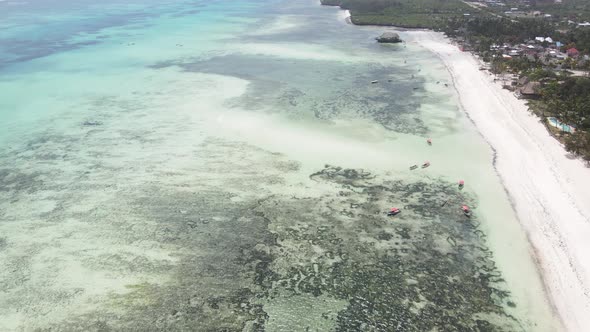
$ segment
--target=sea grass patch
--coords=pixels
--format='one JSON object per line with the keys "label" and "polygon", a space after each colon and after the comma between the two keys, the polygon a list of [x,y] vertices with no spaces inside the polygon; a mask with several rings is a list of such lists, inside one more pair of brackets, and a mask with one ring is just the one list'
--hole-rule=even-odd
{"label": "sea grass patch", "polygon": [[[176,264],[142,266],[155,272],[172,271],[171,278],[162,283],[131,284],[126,294],[112,294],[110,309],[92,314],[93,319],[85,324],[76,319],[75,326],[94,327],[99,316],[113,329],[131,330],[136,326],[159,329],[187,329],[237,331],[247,330],[258,331],[288,328],[294,331],[334,330],[339,331],[425,331],[433,329],[519,331],[519,322],[504,310],[505,306],[515,306],[494,263],[492,254],[485,244],[485,235],[478,229],[477,212],[470,220],[464,216],[457,205],[460,199],[476,207],[476,199],[444,181],[427,179],[416,182],[383,178],[365,170],[348,169],[328,165],[309,176],[318,185],[332,186],[333,192],[317,197],[271,195],[260,199],[232,200],[232,195],[218,188],[199,192],[154,190],[136,199],[134,208],[155,221],[150,232],[161,245],[178,248]],[[395,204],[404,212],[394,217],[386,217],[384,209]],[[131,266],[123,257],[122,265]],[[117,316],[119,310],[125,314]]]}

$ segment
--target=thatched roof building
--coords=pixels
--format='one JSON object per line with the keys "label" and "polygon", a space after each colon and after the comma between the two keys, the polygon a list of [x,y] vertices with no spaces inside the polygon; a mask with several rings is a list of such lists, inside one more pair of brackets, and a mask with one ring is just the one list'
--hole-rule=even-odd
{"label": "thatched roof building", "polygon": [[527,82],[520,90],[520,92],[523,97],[530,98],[536,98],[540,96],[540,92],[541,84],[540,82]]}
{"label": "thatched roof building", "polygon": [[521,77],[517,82],[519,83],[517,84],[523,86],[526,85],[528,82],[529,84],[529,78],[526,76]]}

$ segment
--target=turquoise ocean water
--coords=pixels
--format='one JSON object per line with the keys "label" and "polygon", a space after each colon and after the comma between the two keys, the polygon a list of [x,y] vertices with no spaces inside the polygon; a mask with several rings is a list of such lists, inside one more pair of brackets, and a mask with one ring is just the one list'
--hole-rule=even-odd
{"label": "turquoise ocean water", "polygon": [[[403,33],[404,45],[378,45],[373,39],[382,29],[347,25],[341,11],[312,1],[254,0],[232,1],[142,1],[0,0],[0,330],[15,331],[453,331],[554,331],[557,327],[526,241],[493,168],[493,153],[461,111],[450,77],[438,60]],[[468,220],[459,210],[462,203],[471,206],[475,214]],[[400,215],[389,219],[384,212],[393,206],[403,209]],[[409,166],[429,160],[430,168],[409,171]],[[467,181],[464,189],[456,186],[459,179]]]}

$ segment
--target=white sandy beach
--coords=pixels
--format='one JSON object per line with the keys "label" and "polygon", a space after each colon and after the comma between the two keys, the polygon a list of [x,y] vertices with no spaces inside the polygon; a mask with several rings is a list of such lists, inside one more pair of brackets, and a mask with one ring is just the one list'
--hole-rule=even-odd
{"label": "white sandy beach", "polygon": [[479,70],[480,62],[468,52],[462,52],[440,33],[425,31],[407,32],[408,42],[414,42],[438,55],[443,61],[451,74],[463,108],[486,140],[496,152],[496,170],[504,183],[520,221],[532,244],[550,298],[565,328],[570,331],[590,331],[590,256],[590,205],[590,169],[579,160],[571,157],[557,140],[550,136],[538,117],[531,114],[525,103],[493,81],[493,76],[487,72]]}

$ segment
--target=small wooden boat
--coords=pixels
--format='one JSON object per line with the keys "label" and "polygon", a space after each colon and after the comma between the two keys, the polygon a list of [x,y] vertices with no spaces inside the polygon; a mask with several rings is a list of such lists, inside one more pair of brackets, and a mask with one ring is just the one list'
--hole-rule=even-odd
{"label": "small wooden boat", "polygon": [[379,82],[378,80],[374,80],[370,82],[373,84],[375,84]]}
{"label": "small wooden boat", "polygon": [[402,212],[401,211],[399,208],[391,208],[387,213],[388,216],[394,216]]}
{"label": "small wooden boat", "polygon": [[426,168],[430,166],[430,162],[428,161],[426,161],[423,165],[422,163],[422,168]]}
{"label": "small wooden boat", "polygon": [[412,165],[410,168],[410,170],[413,170],[418,168],[418,165]]}
{"label": "small wooden boat", "polygon": [[464,205],[461,208],[461,209],[466,217],[470,218],[471,216],[471,211],[468,206]]}

